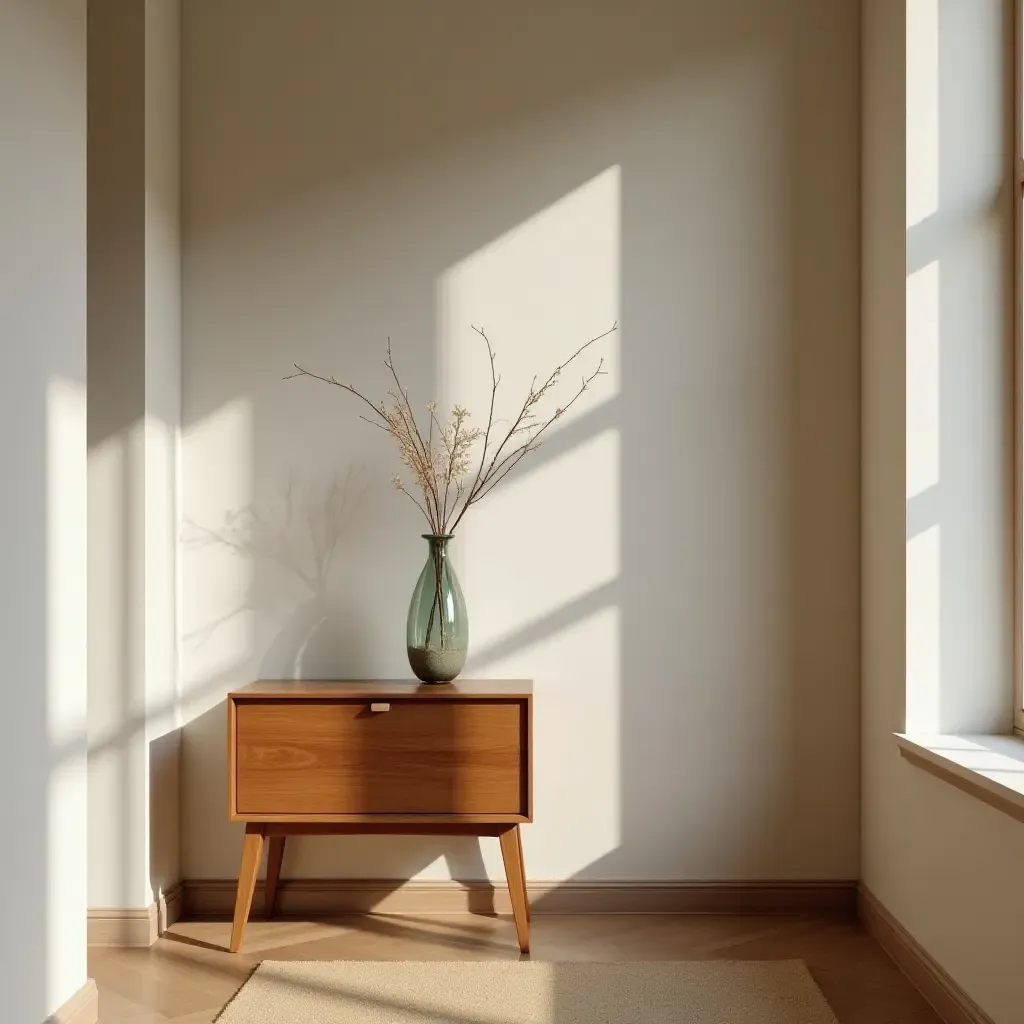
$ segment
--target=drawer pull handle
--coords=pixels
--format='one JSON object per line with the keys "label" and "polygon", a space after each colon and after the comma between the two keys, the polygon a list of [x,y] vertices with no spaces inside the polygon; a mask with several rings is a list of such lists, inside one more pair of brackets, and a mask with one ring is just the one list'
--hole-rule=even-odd
{"label": "drawer pull handle", "polygon": [[386,712],[390,710],[390,703],[370,703],[370,710],[375,713]]}

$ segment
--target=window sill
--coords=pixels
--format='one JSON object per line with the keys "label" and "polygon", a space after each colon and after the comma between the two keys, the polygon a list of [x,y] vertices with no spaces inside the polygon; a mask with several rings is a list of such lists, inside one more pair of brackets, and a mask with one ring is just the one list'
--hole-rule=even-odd
{"label": "window sill", "polygon": [[1024,739],[1006,735],[953,735],[912,736],[895,734],[901,755],[911,763],[1024,823]]}

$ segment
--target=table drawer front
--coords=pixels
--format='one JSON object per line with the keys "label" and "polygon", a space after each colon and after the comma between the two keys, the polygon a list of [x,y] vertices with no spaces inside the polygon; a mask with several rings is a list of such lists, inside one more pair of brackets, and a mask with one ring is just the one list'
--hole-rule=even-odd
{"label": "table drawer front", "polygon": [[450,814],[526,814],[528,810],[527,757],[527,704],[519,700],[392,700],[382,697],[388,711],[372,711],[367,700],[238,700],[235,707],[235,809],[239,815]]}

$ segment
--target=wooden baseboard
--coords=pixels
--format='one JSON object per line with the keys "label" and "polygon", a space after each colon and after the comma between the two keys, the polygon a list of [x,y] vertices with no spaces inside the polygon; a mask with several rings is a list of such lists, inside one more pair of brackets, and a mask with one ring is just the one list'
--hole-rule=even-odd
{"label": "wooden baseboard", "polygon": [[929,1003],[945,1024],[995,1024],[992,1020],[913,937],[880,901],[862,884],[858,891],[858,914],[866,930],[885,951]]}
{"label": "wooden baseboard", "polygon": [[[853,916],[856,912],[856,883],[852,881],[818,882],[565,882],[529,882],[528,889],[535,913],[573,914],[736,913],[800,912],[833,913]],[[503,882],[412,882],[369,880],[300,879],[280,882],[277,905],[282,916],[327,916],[359,914],[511,913],[509,896]],[[237,884],[234,879],[184,881],[184,917],[231,917]],[[259,881],[253,903],[254,917],[263,911],[263,885]]]}
{"label": "wooden baseboard", "polygon": [[98,1018],[98,992],[96,984],[92,979],[88,979],[84,985],[67,1001],[51,1015],[47,1019],[43,1024],[97,1024]]}
{"label": "wooden baseboard", "polygon": [[87,940],[90,947],[149,947],[158,939],[158,906],[154,903],[144,908],[94,908],[88,910],[87,927]]}
{"label": "wooden baseboard", "polygon": [[170,887],[157,901],[158,919],[158,930],[160,935],[181,918],[184,906],[184,884],[180,881]]}
{"label": "wooden baseboard", "polygon": [[180,881],[170,888],[146,908],[107,908],[89,909],[87,920],[87,940],[89,946],[130,948],[151,946],[166,929],[181,917],[184,897],[184,889]]}

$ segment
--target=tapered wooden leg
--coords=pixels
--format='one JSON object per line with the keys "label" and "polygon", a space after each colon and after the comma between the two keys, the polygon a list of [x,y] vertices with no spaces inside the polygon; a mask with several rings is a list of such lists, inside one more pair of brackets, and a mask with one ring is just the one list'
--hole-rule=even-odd
{"label": "tapered wooden leg", "polygon": [[241,945],[245,928],[250,910],[263,848],[263,834],[261,825],[247,824],[237,888],[235,908],[229,950],[233,953],[238,952]]}
{"label": "tapered wooden leg", "polygon": [[518,824],[515,829],[518,848],[519,863],[522,879],[524,898],[526,906],[526,918],[528,922],[532,919],[532,911],[527,884],[521,837],[521,831]]}
{"label": "tapered wooden leg", "polygon": [[276,899],[286,840],[286,836],[271,836],[268,841],[267,867],[266,869],[264,911],[266,918],[274,915]]}
{"label": "tapered wooden leg", "polygon": [[518,826],[514,826],[500,835],[500,843],[512,906],[519,946],[522,953],[528,953],[530,945],[530,931],[529,912],[526,895]]}

